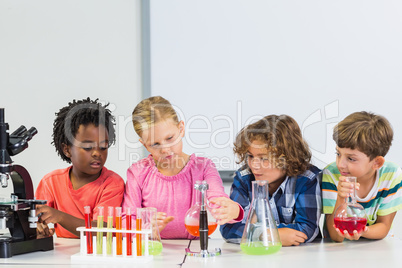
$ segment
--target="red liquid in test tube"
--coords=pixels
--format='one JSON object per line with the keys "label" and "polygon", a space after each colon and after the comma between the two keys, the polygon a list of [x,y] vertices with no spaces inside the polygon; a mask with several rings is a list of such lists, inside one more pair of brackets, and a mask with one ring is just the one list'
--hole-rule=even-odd
{"label": "red liquid in test tube", "polygon": [[[121,207],[117,207],[115,208],[116,224],[116,230],[121,230],[122,228],[122,216],[121,218],[122,209]],[[122,233],[116,233],[116,255],[122,255]]]}
{"label": "red liquid in test tube", "polygon": [[[93,254],[93,247],[92,232],[86,232],[87,251],[87,254]],[[85,227],[88,229],[92,228],[91,227],[91,216],[90,218],[91,211],[90,206],[86,206],[84,207],[85,215]]]}
{"label": "red liquid in test tube", "polygon": [[[131,256],[132,254],[132,234],[130,233],[126,233],[127,245],[127,256]],[[128,208],[126,210],[126,228],[127,230],[131,230],[131,222],[132,224],[131,217],[131,210],[132,209]]]}

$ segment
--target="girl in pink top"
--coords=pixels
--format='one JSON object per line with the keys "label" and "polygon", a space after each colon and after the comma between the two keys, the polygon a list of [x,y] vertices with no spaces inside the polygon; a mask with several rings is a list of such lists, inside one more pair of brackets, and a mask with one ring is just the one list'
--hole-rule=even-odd
{"label": "girl in pink top", "polygon": [[134,164],[128,169],[126,185],[123,202],[123,209],[131,206],[133,212],[132,217],[136,217],[136,207],[157,207],[158,214],[157,218],[161,237],[166,239],[185,238],[192,238],[185,228],[184,219],[186,212],[195,202],[195,196],[194,183],[198,180],[206,180],[210,186],[207,195],[208,201],[216,206],[212,212],[220,225],[232,221],[242,220],[244,212],[240,206],[225,194],[221,179],[212,161],[206,158],[185,154],[182,150],[182,139],[184,135],[184,122],[178,120],[177,115],[170,102],[161,97],[151,97],[140,102],[133,111],[133,122],[135,131],[140,137],[140,141],[151,154],[147,157]]}

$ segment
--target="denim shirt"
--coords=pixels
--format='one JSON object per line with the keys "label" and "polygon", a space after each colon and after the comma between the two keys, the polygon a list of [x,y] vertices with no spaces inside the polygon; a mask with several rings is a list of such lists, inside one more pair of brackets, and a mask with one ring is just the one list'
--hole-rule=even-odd
{"label": "denim shirt", "polygon": [[[305,242],[311,242],[317,237],[322,237],[319,228],[319,224],[322,208],[322,204],[320,182],[320,175],[321,170],[311,164],[309,169],[299,176],[293,177],[287,177],[278,188],[273,195],[269,197],[269,203],[278,228],[291,228],[302,232],[306,234],[308,238]],[[245,216],[241,222],[230,224],[221,225],[220,230],[223,237],[227,242],[240,243],[252,200],[252,182],[256,179],[248,168],[243,167],[237,171],[232,185],[230,197],[233,201],[237,202],[243,207]]]}

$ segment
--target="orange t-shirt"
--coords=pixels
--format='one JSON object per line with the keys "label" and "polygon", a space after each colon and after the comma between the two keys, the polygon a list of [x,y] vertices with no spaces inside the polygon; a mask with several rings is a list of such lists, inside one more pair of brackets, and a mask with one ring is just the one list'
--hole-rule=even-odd
{"label": "orange t-shirt", "polygon": [[[47,205],[51,207],[69,214],[78,218],[85,219],[84,206],[90,206],[92,211],[92,218],[96,220],[98,211],[97,207],[102,206],[107,210],[107,206],[120,207],[122,202],[124,191],[124,181],[118,174],[103,167],[99,178],[91,182],[76,190],[73,189],[69,174],[71,167],[56,170],[44,176],[37,188],[35,198],[41,200],[47,200]],[[55,224],[55,229],[57,237],[76,238],[78,237],[65,229],[60,224]]]}

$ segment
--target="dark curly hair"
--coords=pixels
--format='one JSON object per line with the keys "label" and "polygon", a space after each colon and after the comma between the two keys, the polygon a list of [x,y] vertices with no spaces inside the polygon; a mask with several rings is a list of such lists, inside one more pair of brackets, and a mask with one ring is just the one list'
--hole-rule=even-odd
{"label": "dark curly hair", "polygon": [[256,122],[245,127],[238,133],[234,145],[234,152],[237,156],[239,160],[238,163],[244,163],[247,167],[247,157],[250,146],[253,141],[259,141],[263,142],[269,156],[270,162],[277,168],[285,170],[287,176],[295,176],[300,175],[311,167],[310,161],[312,156],[307,143],[302,137],[301,131],[296,121],[291,117],[287,115],[269,115]]}
{"label": "dark curly hair", "polygon": [[68,105],[60,109],[58,113],[55,112],[56,118],[53,124],[53,139],[52,143],[55,147],[56,151],[61,158],[68,163],[71,163],[71,159],[64,155],[63,148],[64,145],[70,146],[76,135],[81,124],[85,126],[92,124],[97,127],[100,125],[104,125],[107,130],[109,138],[108,146],[114,144],[115,140],[115,127],[114,129],[115,119],[108,107],[109,103],[104,105],[98,103],[98,99],[92,100],[88,97],[87,99],[79,100],[73,100],[73,102],[69,102]]}

